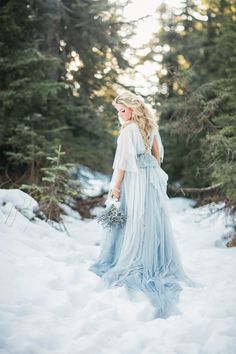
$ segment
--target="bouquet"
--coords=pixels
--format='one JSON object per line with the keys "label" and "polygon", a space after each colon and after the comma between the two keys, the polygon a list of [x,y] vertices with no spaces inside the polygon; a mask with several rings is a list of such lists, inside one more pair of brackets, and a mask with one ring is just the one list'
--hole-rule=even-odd
{"label": "bouquet", "polygon": [[106,202],[105,201],[106,209],[97,215],[96,218],[97,222],[101,224],[104,228],[109,228],[110,230],[112,226],[114,226],[122,227],[126,224],[127,216],[121,208],[120,206],[120,202],[116,199],[109,197],[108,198]]}

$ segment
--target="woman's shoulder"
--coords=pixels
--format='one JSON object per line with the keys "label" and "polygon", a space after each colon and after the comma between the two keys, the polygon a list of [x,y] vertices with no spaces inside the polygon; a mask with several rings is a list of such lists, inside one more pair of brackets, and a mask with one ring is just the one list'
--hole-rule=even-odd
{"label": "woman's shoulder", "polygon": [[121,133],[126,132],[134,131],[135,130],[139,129],[137,123],[135,122],[131,122],[127,124],[121,129]]}
{"label": "woman's shoulder", "polygon": [[134,122],[130,122],[123,127],[122,128],[118,137],[117,142],[119,141],[123,141],[125,138],[125,140],[130,139],[134,140],[138,133],[139,129],[137,125],[138,124]]}

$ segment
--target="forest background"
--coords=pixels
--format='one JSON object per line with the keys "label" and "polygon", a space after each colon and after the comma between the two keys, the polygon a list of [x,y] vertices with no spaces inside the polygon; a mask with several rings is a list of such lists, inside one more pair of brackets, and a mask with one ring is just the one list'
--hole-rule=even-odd
{"label": "forest background", "polygon": [[[134,34],[138,21],[125,21],[123,11],[130,1],[118,0],[21,0],[2,0],[0,5],[0,188],[21,188],[23,184],[40,186],[47,177],[49,182],[52,176],[45,177],[44,171],[50,168],[52,161],[57,161],[59,153],[64,168],[70,164],[83,164],[92,169],[108,174],[112,172],[112,163],[115,151],[118,126],[117,114],[110,102],[122,88],[127,89],[142,95],[153,108],[159,120],[159,129],[165,148],[163,168],[169,175],[169,184],[172,188],[213,190],[213,200],[224,200],[229,207],[236,211],[236,18],[236,6],[234,0],[184,0],[178,8],[168,7],[166,2],[157,2],[155,13],[157,27],[148,43],[139,49],[130,47],[129,41]],[[157,69],[150,79],[152,90],[148,91],[123,81],[124,76],[133,78],[139,66],[157,64]]]}

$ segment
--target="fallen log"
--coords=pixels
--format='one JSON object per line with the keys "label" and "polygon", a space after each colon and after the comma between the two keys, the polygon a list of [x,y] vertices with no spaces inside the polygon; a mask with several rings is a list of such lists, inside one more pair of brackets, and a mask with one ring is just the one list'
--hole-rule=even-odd
{"label": "fallen log", "polygon": [[[167,185],[167,192],[170,197],[189,197],[194,199],[198,199],[199,203],[198,204],[204,200],[207,202],[222,200],[222,196],[218,193],[222,183],[219,183],[214,185],[206,187],[200,188],[176,187],[172,185]],[[95,197],[89,197],[85,199],[79,198],[76,201],[76,209],[80,214],[84,218],[91,218],[90,210],[95,207],[100,206],[104,206],[105,200],[106,195],[107,197],[107,192],[105,192],[100,195]],[[218,194],[218,198],[217,195],[215,195]]]}
{"label": "fallen log", "polygon": [[210,196],[214,195],[218,190],[219,192],[221,185],[222,187],[222,183],[218,183],[216,184],[211,186],[199,188],[191,187],[176,187],[172,185],[168,185],[167,189],[171,196],[181,196],[188,197],[192,196],[197,197],[195,196],[201,197]]}
{"label": "fallen log", "polygon": [[105,202],[105,196],[108,194],[104,192],[104,193],[98,196],[94,197],[89,197],[85,199],[79,198],[76,201],[76,209],[80,214],[82,217],[83,218],[91,218],[91,215],[90,210],[98,206],[104,206]]}

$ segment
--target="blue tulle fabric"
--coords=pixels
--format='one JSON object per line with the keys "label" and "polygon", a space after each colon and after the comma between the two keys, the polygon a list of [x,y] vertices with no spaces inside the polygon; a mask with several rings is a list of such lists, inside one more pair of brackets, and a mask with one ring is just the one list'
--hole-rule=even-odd
{"label": "blue tulle fabric", "polygon": [[120,203],[127,216],[127,221],[124,228],[114,227],[110,230],[104,231],[103,241],[98,259],[89,268],[106,282],[108,286],[125,286],[129,292],[140,291],[144,292],[153,305],[155,310],[154,317],[166,318],[172,314],[181,314],[177,306],[180,292],[182,288],[181,281],[188,286],[199,287],[198,283],[192,280],[185,272],[182,265],[179,252],[174,237],[169,212],[167,189],[168,176],[158,163],[154,156],[150,152],[136,153],[135,156],[137,172],[126,170],[121,186]]}

